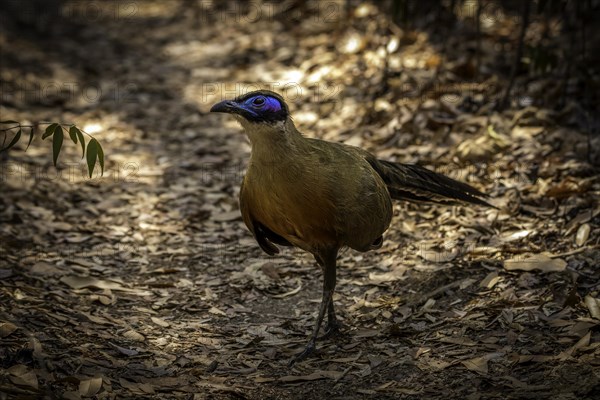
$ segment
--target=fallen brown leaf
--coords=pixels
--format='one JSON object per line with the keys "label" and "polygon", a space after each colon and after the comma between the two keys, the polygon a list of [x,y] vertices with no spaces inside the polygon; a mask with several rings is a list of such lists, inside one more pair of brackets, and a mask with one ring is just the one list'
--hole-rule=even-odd
{"label": "fallen brown leaf", "polygon": [[557,272],[565,270],[567,264],[564,260],[557,258],[552,258],[545,254],[539,254],[524,258],[517,258],[504,261],[504,268],[507,270],[519,270],[526,271],[539,270],[543,272]]}

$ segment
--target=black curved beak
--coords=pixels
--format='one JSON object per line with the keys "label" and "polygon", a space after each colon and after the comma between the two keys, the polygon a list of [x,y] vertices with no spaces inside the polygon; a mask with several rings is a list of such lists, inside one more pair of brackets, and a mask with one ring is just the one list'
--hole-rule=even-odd
{"label": "black curved beak", "polygon": [[235,102],[231,100],[227,100],[219,102],[211,107],[210,112],[232,113],[239,113],[240,109],[239,105]]}

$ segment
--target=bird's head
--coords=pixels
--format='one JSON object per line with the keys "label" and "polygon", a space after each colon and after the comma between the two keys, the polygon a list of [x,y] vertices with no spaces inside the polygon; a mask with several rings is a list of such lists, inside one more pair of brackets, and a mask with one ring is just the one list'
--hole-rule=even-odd
{"label": "bird's head", "polygon": [[285,155],[291,144],[297,139],[303,137],[296,129],[290,116],[288,107],[282,96],[274,92],[266,90],[259,90],[242,95],[232,100],[222,101],[212,106],[210,112],[219,112],[232,114],[242,126],[252,145],[253,153],[257,157],[264,157],[271,158],[275,156]]}
{"label": "bird's head", "polygon": [[250,124],[268,124],[272,125],[284,123],[289,117],[289,110],[283,98],[278,94],[274,92],[266,90],[257,90],[240,96],[232,100],[228,100],[222,101],[212,106],[210,112],[217,112],[234,114],[243,125]]}

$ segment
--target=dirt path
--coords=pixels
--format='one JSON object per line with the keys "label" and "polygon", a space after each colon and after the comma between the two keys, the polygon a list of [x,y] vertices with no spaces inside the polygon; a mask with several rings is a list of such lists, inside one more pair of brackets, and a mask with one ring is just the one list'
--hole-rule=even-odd
{"label": "dirt path", "polygon": [[[3,95],[1,120],[74,122],[96,135],[107,154],[105,176],[87,180],[77,147],[65,142],[58,169],[52,168],[50,144],[37,138],[26,153],[22,142],[0,165],[0,399],[53,398],[317,399],[408,398],[464,399],[521,398],[591,399],[600,389],[600,321],[590,314],[599,297],[599,181],[578,147],[587,139],[577,128],[564,128],[570,115],[555,116],[550,129],[541,109],[492,113],[493,134],[489,134],[485,112],[469,112],[461,105],[421,98],[392,102],[389,94],[400,94],[408,81],[426,85],[436,74],[442,83],[455,84],[448,75],[436,73],[435,46],[421,33],[408,38],[390,61],[392,89],[382,90],[376,37],[357,35],[371,25],[376,33],[385,19],[382,13],[352,20],[357,32],[342,24],[342,9],[320,10],[333,18],[308,18],[297,24],[291,15],[283,20],[243,13],[224,14],[183,8],[178,1],[95,3],[98,13],[80,2],[68,3],[55,26],[39,16],[27,30],[15,20],[1,29]],[[286,366],[290,357],[301,349],[314,322],[322,279],[310,256],[289,249],[275,258],[263,255],[240,220],[236,197],[250,149],[238,125],[208,111],[210,105],[256,84],[285,91],[300,129],[313,136],[360,145],[385,158],[425,164],[464,179],[494,195],[503,211],[398,204],[383,249],[365,255],[349,251],[341,254],[336,302],[344,327],[342,336],[319,343],[320,353],[290,370]],[[558,272],[507,270],[508,260]],[[574,238],[587,225],[591,230],[579,244]],[[448,56],[447,69],[463,62]]]}

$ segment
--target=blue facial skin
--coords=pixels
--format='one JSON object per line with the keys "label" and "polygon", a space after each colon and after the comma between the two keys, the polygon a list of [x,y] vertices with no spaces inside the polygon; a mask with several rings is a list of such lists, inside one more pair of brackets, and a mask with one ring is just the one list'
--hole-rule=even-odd
{"label": "blue facial skin", "polygon": [[239,113],[251,122],[270,122],[283,121],[287,117],[287,113],[283,108],[279,100],[274,97],[266,95],[256,95],[241,101],[236,101],[241,109],[247,112],[245,113]]}
{"label": "blue facial skin", "polygon": [[258,113],[265,113],[276,112],[281,111],[282,107],[278,100],[272,97],[259,95],[260,96],[255,96],[248,99],[243,103],[244,108],[248,110],[256,111]]}
{"label": "blue facial skin", "polygon": [[258,123],[272,123],[286,120],[290,116],[287,107],[283,99],[278,94],[268,91],[254,91],[241,96],[233,100],[224,101],[214,105],[211,109],[212,112],[221,112],[238,114],[251,122]]}

